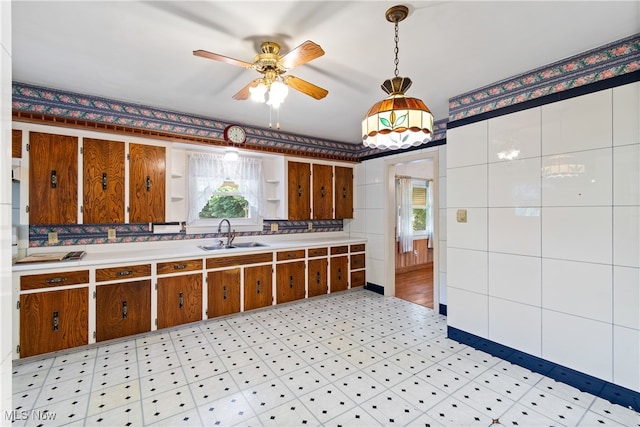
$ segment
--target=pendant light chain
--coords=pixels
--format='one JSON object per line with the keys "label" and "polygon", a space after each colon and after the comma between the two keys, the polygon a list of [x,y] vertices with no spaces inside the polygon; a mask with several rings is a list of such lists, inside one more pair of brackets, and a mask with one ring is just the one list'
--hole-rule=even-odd
{"label": "pendant light chain", "polygon": [[398,56],[399,50],[398,46],[399,38],[398,34],[399,34],[398,28],[399,30],[398,21],[396,21],[395,24],[395,39],[394,37],[395,43],[395,50],[394,48],[395,58],[394,62],[395,66],[395,72],[394,70],[395,77],[398,77],[399,73],[398,68],[399,61]]}

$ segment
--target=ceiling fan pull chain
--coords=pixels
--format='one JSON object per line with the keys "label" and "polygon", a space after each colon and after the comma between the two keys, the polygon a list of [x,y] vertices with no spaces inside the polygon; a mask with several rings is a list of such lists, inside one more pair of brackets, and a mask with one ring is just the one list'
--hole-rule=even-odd
{"label": "ceiling fan pull chain", "polygon": [[399,28],[397,20],[395,23],[395,35],[394,39],[395,43],[395,50],[394,48],[395,58],[394,62],[395,66],[395,72],[394,70],[395,77],[398,77],[399,73],[398,68],[399,61],[398,57],[399,49],[398,45],[399,39]]}

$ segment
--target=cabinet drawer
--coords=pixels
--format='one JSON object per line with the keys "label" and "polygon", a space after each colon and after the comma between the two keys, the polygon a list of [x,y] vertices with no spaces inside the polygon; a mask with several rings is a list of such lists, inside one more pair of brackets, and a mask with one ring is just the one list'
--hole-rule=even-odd
{"label": "cabinet drawer", "polygon": [[331,247],[331,255],[342,254],[348,253],[349,247],[347,246],[338,246],[336,247]]}
{"label": "cabinet drawer", "polygon": [[186,260],[166,262],[162,263],[158,263],[157,268],[157,274],[167,274],[186,271],[192,271],[202,269],[203,265],[202,260],[199,259],[195,260]]}
{"label": "cabinet drawer", "polygon": [[311,257],[316,257],[325,256],[329,253],[327,248],[311,248],[313,249],[308,249],[308,256]]}
{"label": "cabinet drawer", "polygon": [[277,252],[277,261],[282,261],[298,259],[303,259],[305,256],[305,250],[303,249],[299,249],[301,250],[297,250],[287,251]]}
{"label": "cabinet drawer", "polygon": [[270,252],[266,253],[262,253],[233,256],[225,256],[206,259],[206,265],[207,269],[224,267],[237,266],[252,264],[264,263],[273,261],[273,254]]}
{"label": "cabinet drawer", "polygon": [[144,265],[124,266],[118,267],[99,269],[96,270],[96,281],[98,282],[114,280],[134,278],[145,277],[151,275],[151,264],[146,264]]}
{"label": "cabinet drawer", "polygon": [[354,244],[350,246],[350,251],[353,252],[364,252],[365,250],[365,244]]}
{"label": "cabinet drawer", "polygon": [[21,290],[29,290],[54,287],[88,283],[89,281],[89,271],[87,270],[78,271],[60,272],[22,276],[20,279]]}
{"label": "cabinet drawer", "polygon": [[351,255],[351,268],[352,270],[364,268],[365,266],[365,254],[363,253],[359,254]]}
{"label": "cabinet drawer", "polygon": [[365,272],[366,271],[362,270],[360,271],[356,271],[351,273],[351,288],[355,287],[362,286],[365,284]]}

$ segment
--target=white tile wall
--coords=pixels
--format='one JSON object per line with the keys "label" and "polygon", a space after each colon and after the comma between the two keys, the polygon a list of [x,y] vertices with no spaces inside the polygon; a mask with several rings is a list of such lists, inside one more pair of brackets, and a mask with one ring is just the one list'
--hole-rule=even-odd
{"label": "white tile wall", "polygon": [[542,208],[542,256],[549,258],[612,264],[612,207],[555,207],[553,208]]}
{"label": "white tile wall", "polygon": [[[472,250],[448,247],[447,256],[447,270],[449,291],[453,288],[461,289],[487,295],[488,264],[486,251]],[[453,307],[457,310],[459,308]]]}
{"label": "white tile wall", "polygon": [[620,326],[640,330],[640,268],[634,268],[613,266],[613,306],[616,308],[613,314],[613,323]]}
{"label": "white tile wall", "polygon": [[550,259],[542,259],[542,304],[544,308],[609,323],[613,321],[612,309],[613,291],[612,278],[613,274],[611,265],[578,262]]}
{"label": "white tile wall", "polygon": [[599,148],[612,147],[612,90],[605,90],[559,102],[548,104],[541,107],[542,127],[542,156],[547,155],[580,151]]}
{"label": "white tile wall", "polygon": [[618,326],[614,326],[613,333],[613,351],[614,355],[613,366],[613,382],[627,388],[634,390],[640,389],[640,331],[637,329],[631,329]]}
{"label": "white tile wall", "polygon": [[614,206],[613,211],[613,264],[618,265],[636,267],[640,267],[640,206]]}
{"label": "white tile wall", "polygon": [[640,144],[636,143],[637,144],[613,147],[613,205],[640,205]]}
{"label": "white tile wall", "polygon": [[488,292],[491,296],[524,304],[540,307],[542,300],[542,263],[541,258],[508,254],[496,253],[490,252],[488,260],[489,264],[488,269]]}
{"label": "white tile wall", "polygon": [[545,359],[607,381],[612,381],[613,353],[612,355],[613,336],[611,324],[543,309],[542,316],[542,357]]}
{"label": "white tile wall", "polygon": [[537,256],[541,256],[541,223],[540,212],[542,210],[538,207],[517,207],[513,208],[488,208],[488,251],[524,255]]}
{"label": "white tile wall", "polygon": [[[595,206],[612,205],[612,149],[608,148],[556,155],[542,157],[542,206]],[[563,171],[567,168],[574,168],[573,176],[567,176],[561,177],[557,176],[558,171]]]}
{"label": "white tile wall", "polygon": [[503,162],[514,159],[538,158],[540,155],[540,140],[541,136],[540,117],[541,113],[539,107],[494,118],[488,120],[488,162]]}
{"label": "white tile wall", "polygon": [[467,223],[458,222],[456,218],[457,213],[457,209],[451,208],[447,210],[447,221],[448,227],[447,236],[447,244],[449,247],[473,249],[476,250],[487,250],[487,208],[467,208]]}
{"label": "white tile wall", "polygon": [[[464,166],[483,164],[487,163],[487,135],[488,129],[487,122],[485,121],[447,130],[447,168],[449,169]],[[450,172],[447,172],[448,177]]]}
{"label": "white tile wall", "polygon": [[488,165],[488,205],[491,207],[507,207],[540,206],[540,174],[541,166],[540,157],[521,160],[505,161]]}
{"label": "white tile wall", "polygon": [[615,146],[640,143],[640,82],[637,82],[614,88],[613,91],[613,145]]}
{"label": "white tile wall", "polygon": [[541,308],[505,300],[497,298],[489,297],[489,327],[488,336],[490,340],[507,345],[511,347],[516,347],[529,354],[540,357],[541,341]]}
{"label": "white tile wall", "polygon": [[457,189],[454,191],[447,191],[447,208],[487,207],[487,164],[483,165],[470,166],[455,168],[449,168],[447,172],[447,188],[452,188]]}
{"label": "white tile wall", "polygon": [[447,296],[448,302],[447,323],[457,328],[478,336],[484,337],[488,337],[488,296],[461,289],[448,285]]}

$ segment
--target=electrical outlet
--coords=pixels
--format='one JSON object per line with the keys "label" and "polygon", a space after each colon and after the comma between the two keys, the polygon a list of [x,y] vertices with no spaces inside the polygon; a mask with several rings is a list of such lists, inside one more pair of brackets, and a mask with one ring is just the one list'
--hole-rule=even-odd
{"label": "electrical outlet", "polygon": [[116,230],[115,228],[112,228],[108,229],[108,239],[112,240],[115,239],[116,239]]}
{"label": "electrical outlet", "polygon": [[459,209],[461,210],[457,210],[456,216],[457,222],[462,223],[466,223],[467,221],[467,210],[465,209]]}
{"label": "electrical outlet", "polygon": [[272,232],[277,232],[278,230],[278,223],[271,223],[270,226],[272,228],[270,228]]}
{"label": "electrical outlet", "polygon": [[49,232],[48,235],[48,243],[53,244],[57,243],[59,242],[58,237],[58,233],[56,232]]}
{"label": "electrical outlet", "polygon": [[308,222],[308,230],[312,230],[313,228],[313,224],[312,222]]}

